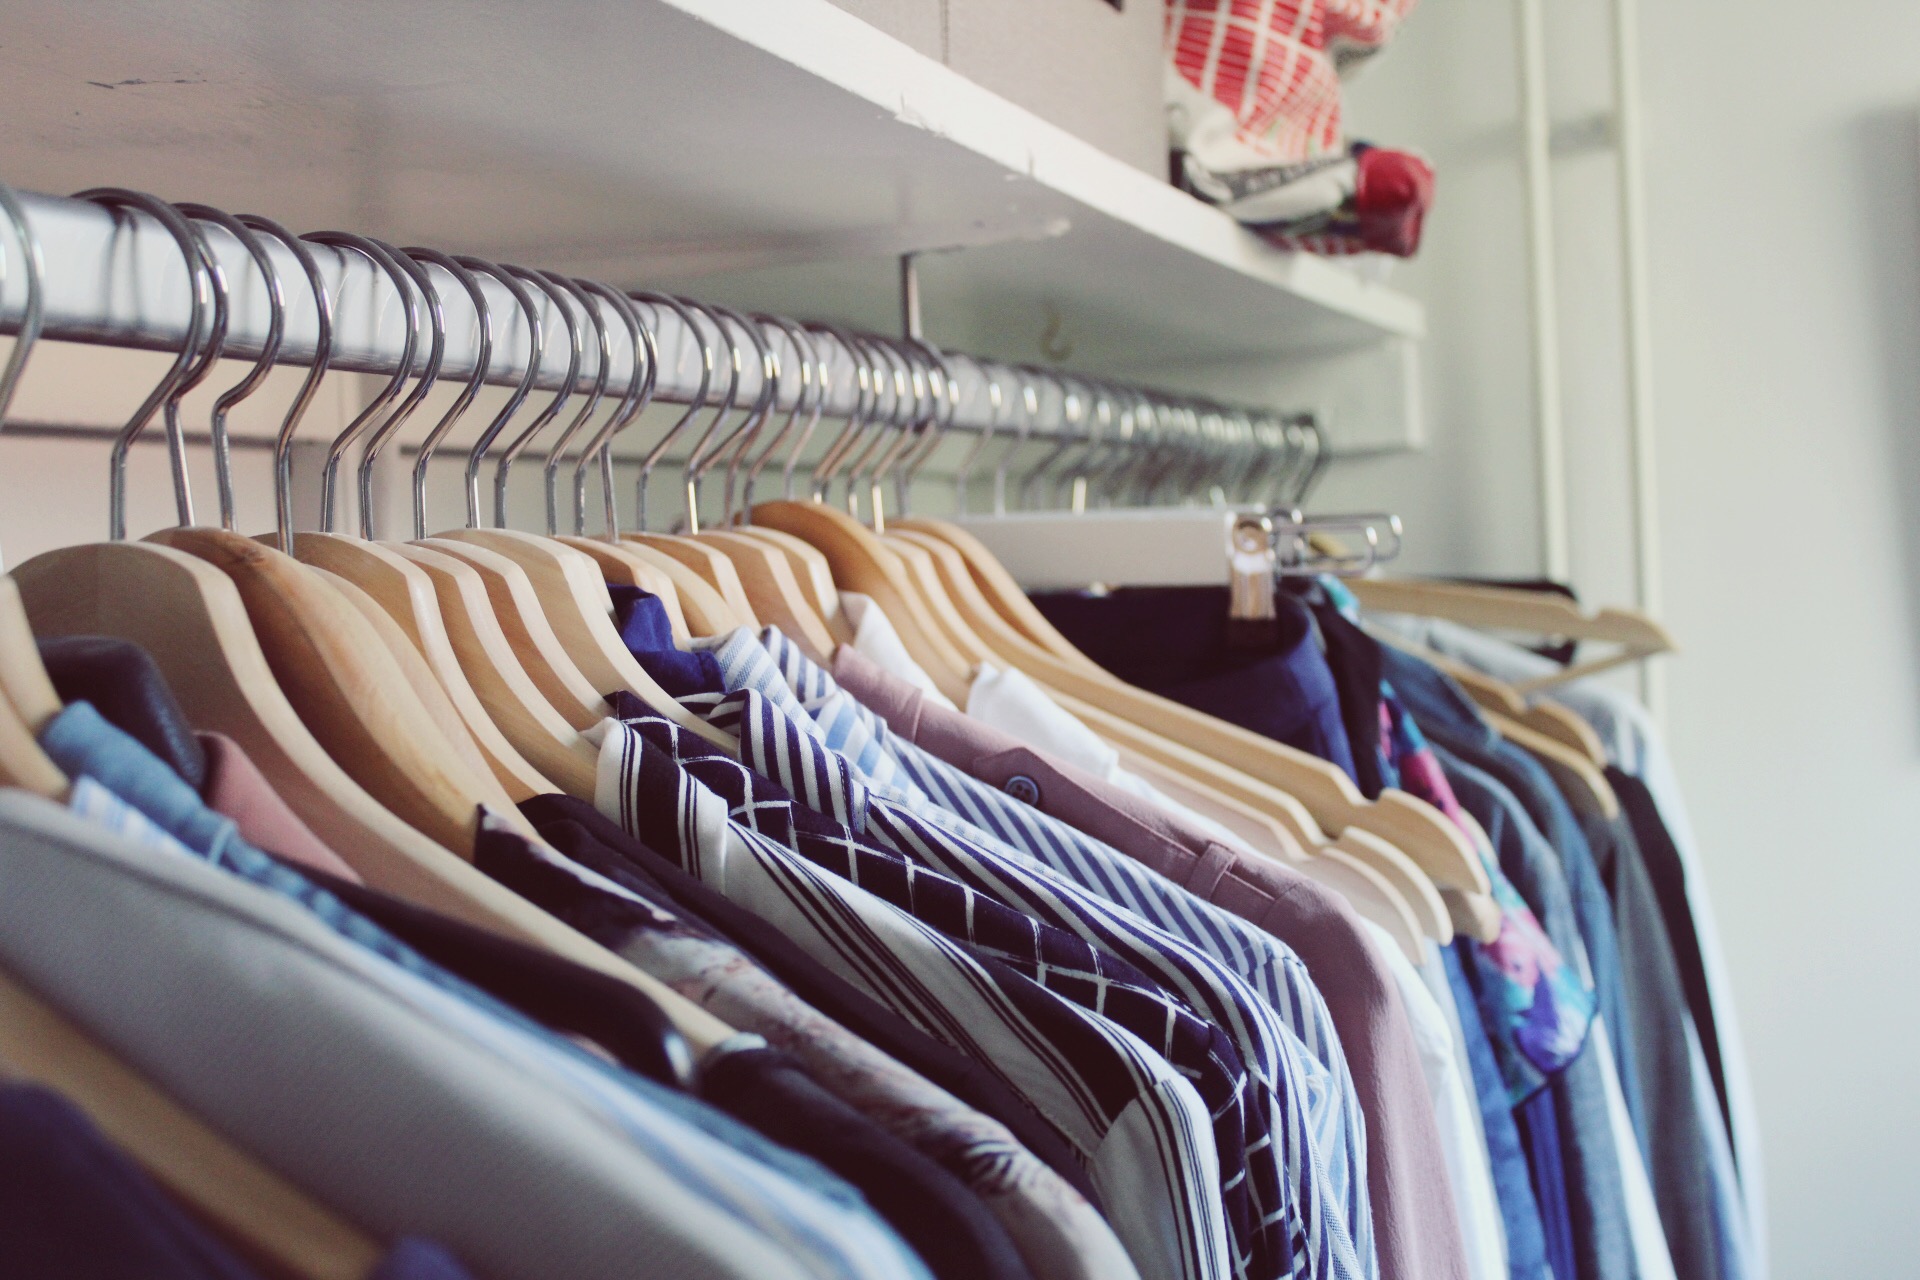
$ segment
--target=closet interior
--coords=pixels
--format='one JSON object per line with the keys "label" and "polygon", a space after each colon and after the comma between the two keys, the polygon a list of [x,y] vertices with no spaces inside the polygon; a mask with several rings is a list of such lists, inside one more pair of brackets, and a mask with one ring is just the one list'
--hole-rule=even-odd
{"label": "closet interior", "polygon": [[[1531,584],[1431,580],[1395,572],[1413,529],[1392,512],[1321,510],[1315,489],[1343,454],[1414,444],[1422,309],[1356,252],[1412,252],[1433,180],[1423,161],[1346,143],[1324,112],[1253,179],[1196,127],[1166,172],[1167,102],[1227,101],[1195,33],[1279,21],[1192,3],[912,4],[642,0],[623,8],[221,3],[8,13],[0,200],[0,956],[0,1273],[367,1278],[598,1276],[1700,1280],[1752,1272],[1740,1048],[1716,1008],[1717,942],[1654,719],[1600,674],[1675,651],[1658,619]],[[1397,23],[1318,6],[1328,90]],[[1022,70],[1038,36],[1089,41],[1091,71],[1053,84]]]}

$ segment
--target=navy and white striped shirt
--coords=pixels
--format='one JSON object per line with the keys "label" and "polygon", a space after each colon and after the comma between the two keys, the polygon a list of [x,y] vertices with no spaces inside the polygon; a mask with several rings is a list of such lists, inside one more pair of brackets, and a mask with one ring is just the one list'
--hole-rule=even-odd
{"label": "navy and white striped shirt", "polygon": [[[627,725],[609,719],[587,733],[600,749],[595,804],[625,829],[747,909],[906,1019],[999,1075],[1083,1153],[1115,1228],[1145,1280],[1225,1280],[1234,1275],[1210,1115],[1192,1084],[1138,1036],[1052,992],[995,955],[976,954],[852,881],[834,874],[729,816],[729,802],[680,766],[679,759],[711,756],[710,747],[666,720],[644,716]],[[792,802],[767,789],[759,801],[742,792],[747,808],[764,803],[771,818]]]}
{"label": "navy and white striped shirt", "polygon": [[[1251,1236],[1234,1231],[1239,1261],[1253,1274],[1365,1280],[1377,1273],[1368,1231],[1364,1254],[1349,1229],[1348,1205],[1333,1194],[1346,1181],[1332,1174],[1310,1114],[1337,1115],[1339,1099],[1326,1069],[1243,980],[1204,952],[925,801],[918,802],[900,789],[869,789],[853,777],[849,762],[825,747],[819,725],[801,709],[797,716],[752,689],[732,694],[688,697],[683,704],[742,737],[743,759],[789,788],[809,804],[912,860],[1133,963],[1222,1029],[1240,1053],[1250,1077],[1246,1194],[1252,1199]],[[1363,1171],[1351,1194],[1368,1228]],[[1335,1153],[1343,1175],[1355,1172],[1341,1143]],[[1237,1186],[1227,1182],[1230,1207]],[[785,682],[761,672],[768,684]]]}
{"label": "navy and white striped shirt", "polygon": [[796,719],[811,718],[826,745],[852,760],[856,773],[876,788],[936,820],[956,814],[974,832],[999,840],[1003,851],[1033,858],[1095,895],[1179,937],[1235,973],[1253,989],[1330,1077],[1330,1088],[1309,1103],[1308,1122],[1326,1162],[1331,1194],[1342,1209],[1362,1261],[1374,1259],[1372,1212],[1366,1192],[1366,1132],[1363,1112],[1329,1011],[1304,962],[1284,942],[1094,838],[978,780],[889,730],[884,720],[842,690],[834,679],[774,627],[755,635],[743,627],[723,638],[694,642],[714,654],[727,689],[755,688]]}

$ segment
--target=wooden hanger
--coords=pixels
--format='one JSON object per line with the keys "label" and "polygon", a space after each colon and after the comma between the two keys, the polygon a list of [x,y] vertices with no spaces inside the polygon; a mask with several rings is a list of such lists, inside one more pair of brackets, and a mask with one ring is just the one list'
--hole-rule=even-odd
{"label": "wooden hanger", "polygon": [[[1302,844],[1310,848],[1327,842],[1320,833],[1359,827],[1407,853],[1436,887],[1479,897],[1489,891],[1485,870],[1463,837],[1435,810],[1405,793],[1389,791],[1368,805],[1344,773],[1331,765],[1257,735],[1125,685],[1081,658],[1080,664],[1066,662],[992,622],[974,561],[935,554],[951,598],[976,601],[971,612],[1005,659],[1058,694],[1071,696],[1080,707],[1099,707],[1100,731],[1112,741],[1130,746],[1179,768],[1184,763],[1166,753],[1167,744],[1182,745],[1213,761],[1233,761],[1237,769],[1298,799],[1315,821],[1315,828],[1297,828]],[[971,588],[958,572],[964,563]]]}
{"label": "wooden hanger", "polygon": [[1434,945],[1393,885],[1374,868],[1336,845],[1301,866],[1300,871],[1320,885],[1337,893],[1363,918],[1381,927],[1415,966],[1424,963],[1427,957],[1427,948]]}
{"label": "wooden hanger", "polygon": [[[1365,892],[1374,901],[1378,923],[1395,931],[1397,921],[1412,931],[1414,938],[1428,937],[1443,944],[1451,940],[1455,932],[1445,903],[1430,881],[1397,849],[1354,829],[1336,841],[1305,849],[1276,819],[1254,807],[1150,759],[1123,752],[1125,765],[1174,799],[1226,826],[1255,852],[1310,873],[1315,859],[1361,862],[1367,869]],[[1387,899],[1385,914],[1379,912],[1381,896]],[[1356,888],[1349,880],[1333,888]]]}
{"label": "wooden hanger", "polygon": [[[336,574],[353,584],[382,609],[426,663],[492,774],[510,795],[520,798],[561,790],[509,739],[477,692],[451,639],[432,579],[426,571],[390,547],[340,535],[314,532],[295,534],[296,556],[304,563]],[[568,725],[566,734],[578,737]]]}
{"label": "wooden hanger", "polygon": [[70,780],[38,743],[36,736],[6,697],[0,697],[0,787],[14,787],[57,801],[64,801],[70,791]]}
{"label": "wooden hanger", "polygon": [[476,773],[449,742],[367,619],[319,578],[319,571],[241,535],[217,529],[173,529],[151,534],[147,540],[201,557],[228,575],[238,588],[252,627],[276,679],[317,739],[383,806],[446,848],[470,852],[477,830],[477,805],[505,799],[489,772]]}
{"label": "wooden hanger", "polygon": [[[515,562],[489,548],[432,538],[403,545],[399,551],[434,576],[444,612],[449,609],[449,585],[457,592],[456,605],[473,617],[484,612],[507,640],[512,654],[548,705],[559,712],[576,730],[588,729],[611,713],[595,681],[584,674],[556,635],[525,572]],[[449,582],[442,579],[449,561],[467,570]],[[472,585],[479,585],[484,603],[468,594]]]}
{"label": "wooden hanger", "polygon": [[[440,617],[461,669],[490,718],[517,750],[565,793],[587,801],[594,797],[598,753],[575,726],[596,724],[609,710],[596,694],[589,700],[572,700],[571,685],[556,678],[549,685],[570,701],[556,703],[533,677],[519,655],[534,648],[529,640],[518,645],[509,638],[479,573],[462,560],[422,546],[401,543],[388,549],[422,573],[438,601]],[[587,682],[575,671],[572,679],[582,686]]]}
{"label": "wooden hanger", "polygon": [[362,615],[377,634],[438,729],[473,774],[482,781],[493,780],[496,792],[483,801],[495,808],[548,792],[525,786],[510,787],[499,782],[472,732],[408,635],[371,595],[350,581],[324,569],[309,565],[310,569],[337,592]]}
{"label": "wooden hanger", "polygon": [[676,645],[684,647],[692,636],[687,612],[683,609],[677,584],[669,575],[637,552],[630,544],[583,536],[555,535],[555,540],[584,554],[595,563],[604,580],[611,584],[639,588],[658,598],[667,614]]}
{"label": "wooden hanger", "polygon": [[742,537],[758,541],[781,553],[788,562],[803,596],[823,621],[836,643],[852,643],[855,631],[844,615],[837,587],[833,582],[830,566],[823,554],[802,539],[781,531],[753,525],[742,525],[731,531]]}
{"label": "wooden hanger", "polygon": [[697,535],[701,542],[718,550],[731,561],[757,618],[780,629],[814,662],[825,662],[838,641],[819,611],[804,591],[789,559],[783,552],[766,541],[735,530],[711,530]]}
{"label": "wooden hanger", "polygon": [[[1187,778],[1186,787],[1207,787],[1217,799],[1233,806],[1252,799],[1280,822],[1296,846],[1318,856],[1344,841],[1344,857],[1357,858],[1371,867],[1401,897],[1400,908],[1436,941],[1449,941],[1454,933],[1452,915],[1431,879],[1396,847],[1352,827],[1336,841],[1329,841],[1314,820],[1291,797],[1246,778],[1239,779],[1239,795],[1226,795],[1216,785],[1223,770],[1218,762],[1195,758],[1185,761],[1147,756],[1146,761]],[[937,537],[907,530],[898,536],[915,544],[935,567],[953,609],[978,625],[980,635],[994,637],[991,642],[1002,659],[1018,666],[1027,661],[1045,665],[1049,656],[1017,634],[987,603],[957,550]],[[1115,742],[1142,742],[1142,732],[1125,721],[1077,702],[1075,706],[1092,714]],[[1486,913],[1470,908],[1462,913],[1476,921]],[[1165,743],[1147,743],[1149,749],[1164,749]]]}
{"label": "wooden hanger", "polygon": [[685,562],[647,543],[633,540],[622,534],[620,547],[649,566],[672,584],[684,610],[690,632],[702,636],[724,635],[747,623],[715,586]]}
{"label": "wooden hanger", "polygon": [[13,574],[36,635],[109,635],[137,643],[152,656],[195,727],[232,736],[301,818],[330,848],[376,850],[395,859],[420,858],[437,846],[380,805],[328,755],[286,699],[259,644],[236,584],[208,562],[158,543],[113,542],[58,549],[26,561]]}
{"label": "wooden hanger", "polygon": [[1414,655],[1456,681],[1483,710],[1524,725],[1579,753],[1597,768],[1604,769],[1607,762],[1602,745],[1590,725],[1566,707],[1547,701],[1530,702],[1511,686],[1464,663],[1421,646],[1381,627],[1368,628],[1376,640]]}
{"label": "wooden hanger", "polygon": [[10,974],[0,970],[0,1077],[42,1085],[61,1094],[173,1197],[249,1257],[266,1262],[276,1274],[311,1280],[365,1280],[384,1252],[374,1239],[222,1136],[119,1060],[110,1050],[35,995]]}
{"label": "wooden hanger", "polygon": [[898,518],[891,522],[893,529],[929,534],[951,545],[963,558],[981,594],[1011,626],[1053,657],[1093,671],[1101,670],[1066,640],[1038,610],[1010,574],[977,538],[959,525],[949,521],[921,518]]}
{"label": "wooden hanger", "polygon": [[[529,603],[515,591],[506,593],[511,606],[543,613],[562,649],[586,677],[609,693],[622,688],[635,694],[651,708],[721,750],[738,755],[738,741],[685,710],[646,673],[613,628],[611,600],[593,562],[580,552],[536,536],[503,529],[453,530],[429,543],[471,563],[487,578],[490,572],[504,579],[525,578],[533,600]],[[489,581],[489,592],[498,608],[502,600]],[[489,556],[497,562],[491,570],[478,563]]]}
{"label": "wooden hanger", "polygon": [[855,518],[820,503],[801,503],[782,500],[760,504],[752,512],[754,524],[784,531],[806,540],[828,558],[837,584],[870,596],[886,615],[912,656],[924,667],[942,693],[959,706],[965,703],[971,663],[942,636],[898,555]]}
{"label": "wooden hanger", "polygon": [[716,590],[740,624],[759,629],[762,624],[739,574],[732,561],[724,551],[697,538],[630,530],[621,535],[622,540],[650,548],[692,570],[703,581]]}
{"label": "wooden hanger", "polygon": [[38,654],[36,643],[16,586],[11,578],[0,573],[0,695],[10,702],[30,733],[37,736],[62,708],[62,702]]}
{"label": "wooden hanger", "polygon": [[[897,532],[890,529],[881,539],[899,558],[939,631],[972,667],[984,663],[998,663],[1003,661],[976,631],[949,592],[937,567],[935,551],[921,541],[927,536],[909,532]],[[938,540],[930,540],[938,547]]]}
{"label": "wooden hanger", "polygon": [[1512,685],[1524,696],[1647,657],[1676,651],[1672,636],[1657,621],[1638,611],[1607,608],[1590,614],[1562,596],[1514,589],[1400,579],[1354,579],[1347,584],[1366,609],[1448,619],[1465,625],[1618,645],[1618,652]]}
{"label": "wooden hanger", "polygon": [[602,970],[633,984],[658,1002],[700,1053],[732,1036],[731,1028],[658,981],[544,913],[379,806],[316,743],[280,690],[251,630],[236,584],[210,564],[161,544],[124,542],[87,545],[45,553],[21,565],[14,573],[36,635],[91,634],[119,636],[147,648],[196,726],[225,733],[239,742],[289,805],[329,847],[336,849],[371,886]]}

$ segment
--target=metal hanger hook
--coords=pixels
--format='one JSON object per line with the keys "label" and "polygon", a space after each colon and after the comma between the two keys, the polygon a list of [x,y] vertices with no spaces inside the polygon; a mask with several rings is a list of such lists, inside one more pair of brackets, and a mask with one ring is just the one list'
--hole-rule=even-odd
{"label": "metal hanger hook", "polygon": [[426,539],[426,482],[429,465],[441,442],[459,419],[464,416],[486,380],[490,367],[494,343],[494,327],[489,302],[476,274],[448,255],[429,248],[407,247],[399,251],[401,255],[418,263],[437,265],[463,287],[475,309],[477,331],[473,373],[450,406],[421,442],[411,473],[411,490],[414,539]]}
{"label": "metal hanger hook", "polygon": [[[155,218],[176,242],[188,272],[190,284],[186,337],[173,363],[114,440],[109,456],[109,538],[117,542],[126,538],[126,465],[128,452],[162,405],[167,402],[187,375],[203,342],[200,329],[212,306],[212,282],[195,235],[186,219],[158,197],[122,188],[92,188],[74,196],[116,210],[137,210]],[[187,489],[183,440],[175,462],[176,503],[183,527],[192,521],[191,499]]]}

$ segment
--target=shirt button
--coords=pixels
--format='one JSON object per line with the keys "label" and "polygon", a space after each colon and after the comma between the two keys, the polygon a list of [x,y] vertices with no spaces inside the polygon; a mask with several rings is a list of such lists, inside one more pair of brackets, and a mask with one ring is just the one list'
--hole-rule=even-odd
{"label": "shirt button", "polygon": [[1030,806],[1037,807],[1041,797],[1041,791],[1038,783],[1029,775],[1014,775],[1004,783],[1003,790],[1011,797]]}

